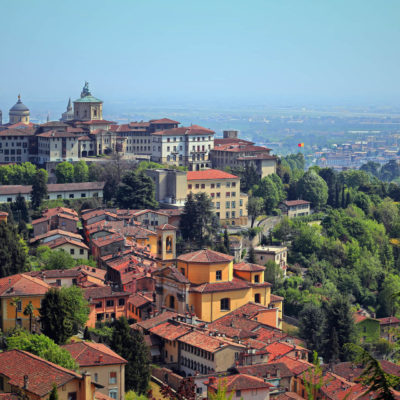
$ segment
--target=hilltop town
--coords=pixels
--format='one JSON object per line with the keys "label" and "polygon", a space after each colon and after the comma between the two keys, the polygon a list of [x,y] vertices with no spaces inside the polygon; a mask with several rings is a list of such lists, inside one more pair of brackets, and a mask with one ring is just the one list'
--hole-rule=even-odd
{"label": "hilltop town", "polygon": [[[356,399],[379,398],[371,373],[363,375],[369,361],[379,359],[383,378],[393,376],[390,392],[393,398],[400,398],[398,342],[400,321],[399,279],[400,257],[400,189],[395,181],[399,168],[396,162],[382,166],[366,163],[360,170],[337,168],[336,163],[323,163],[306,171],[302,153],[277,158],[271,149],[241,138],[238,130],[224,130],[221,138],[214,131],[198,125],[185,126],[166,117],[120,124],[103,119],[103,101],[93,96],[86,81],[79,98],[69,104],[59,120],[36,125],[30,121],[30,111],[20,98],[9,112],[9,122],[0,124],[0,399],[133,399],[142,394],[143,398],[198,399],[230,397],[236,399]],[[369,142],[336,147],[350,153],[370,147]]]}

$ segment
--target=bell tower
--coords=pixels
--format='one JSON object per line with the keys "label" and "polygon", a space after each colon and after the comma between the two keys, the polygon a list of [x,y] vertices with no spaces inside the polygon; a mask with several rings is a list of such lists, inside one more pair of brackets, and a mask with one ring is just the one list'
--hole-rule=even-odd
{"label": "bell tower", "polygon": [[164,261],[173,260],[176,258],[176,232],[177,228],[168,224],[164,224],[157,227],[157,243],[158,241],[157,250],[157,256],[159,259]]}

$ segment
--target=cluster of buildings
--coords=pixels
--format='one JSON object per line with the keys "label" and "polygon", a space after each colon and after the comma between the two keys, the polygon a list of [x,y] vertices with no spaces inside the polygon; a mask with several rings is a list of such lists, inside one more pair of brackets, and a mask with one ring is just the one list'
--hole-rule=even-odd
{"label": "cluster of buildings", "polygon": [[9,122],[3,125],[0,117],[0,163],[31,162],[43,165],[52,162],[68,161],[72,162],[87,158],[111,154],[117,152],[127,158],[152,161],[169,165],[185,167],[192,171],[215,167],[223,169],[228,166],[244,166],[254,164],[262,177],[276,171],[276,157],[270,154],[270,149],[237,138],[237,131],[226,131],[223,139],[214,139],[215,131],[196,125],[180,126],[180,122],[165,118],[155,120],[135,122],[119,125],[114,122],[103,119],[103,101],[92,95],[86,82],[80,97],[71,104],[69,100],[66,112],[62,114],[60,121],[49,121],[43,124],[34,124],[30,122],[30,111],[22,102],[19,95],[17,103],[9,110]]}
{"label": "cluster of buildings", "polygon": [[384,164],[392,160],[400,160],[399,152],[400,138],[400,134],[388,134],[384,135],[368,135],[362,140],[351,141],[341,144],[334,144],[329,147],[319,148],[315,146],[313,156],[315,161],[318,166],[332,168],[337,170],[356,169],[370,161]]}

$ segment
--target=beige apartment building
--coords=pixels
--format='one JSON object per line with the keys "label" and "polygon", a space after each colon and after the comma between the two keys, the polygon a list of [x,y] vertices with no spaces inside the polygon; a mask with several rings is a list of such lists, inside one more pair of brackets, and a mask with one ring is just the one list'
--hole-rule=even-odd
{"label": "beige apartment building", "polygon": [[63,346],[71,355],[74,360],[78,363],[80,369],[80,373],[90,373],[93,382],[104,386],[98,389],[99,392],[116,400],[123,400],[125,397],[125,366],[128,362],[104,344],[91,342],[78,342],[69,344]]}
{"label": "beige apartment building", "polygon": [[51,161],[79,161],[79,142],[78,140],[79,136],[69,132],[55,130],[51,130],[37,135],[38,141],[38,162],[42,164]]}
{"label": "beige apartment building", "polygon": [[187,174],[187,195],[191,192],[195,194],[202,192],[206,193],[212,200],[216,214],[219,218],[221,224],[236,225],[243,225],[247,224],[247,195],[240,193],[240,178],[236,176],[220,170],[209,169],[202,171],[189,171]]}
{"label": "beige apartment building", "polygon": [[30,161],[29,156],[29,151],[30,145],[34,140],[34,134],[33,130],[29,128],[23,129],[9,129],[0,131],[0,163],[18,162],[19,163]]}
{"label": "beige apartment building", "polygon": [[254,248],[255,260],[256,264],[261,265],[265,265],[269,261],[273,261],[280,266],[286,276],[287,262],[287,246],[259,246]]}
{"label": "beige apartment building", "polygon": [[301,216],[305,216],[310,215],[311,211],[310,208],[310,204],[312,204],[308,201],[302,200],[288,200],[282,202],[279,207],[281,208],[283,215],[285,215],[289,217],[290,218]]}

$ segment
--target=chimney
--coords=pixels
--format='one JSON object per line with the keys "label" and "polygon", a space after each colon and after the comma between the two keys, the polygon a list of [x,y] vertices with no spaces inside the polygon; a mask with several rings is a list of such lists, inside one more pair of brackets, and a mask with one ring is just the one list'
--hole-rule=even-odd
{"label": "chimney", "polygon": [[28,387],[29,381],[29,377],[28,375],[24,375],[24,380],[23,389],[27,389]]}
{"label": "chimney", "polygon": [[103,361],[103,356],[104,355],[100,354],[98,359],[98,363],[102,363]]}

